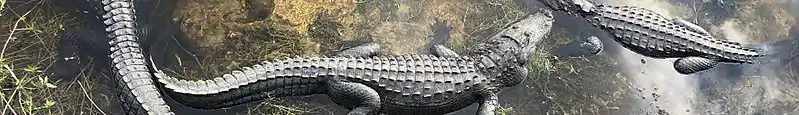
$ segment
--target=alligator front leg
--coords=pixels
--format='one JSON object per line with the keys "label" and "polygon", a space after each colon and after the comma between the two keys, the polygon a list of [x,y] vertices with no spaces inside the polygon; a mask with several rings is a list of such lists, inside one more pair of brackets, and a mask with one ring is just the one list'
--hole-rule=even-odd
{"label": "alligator front leg", "polygon": [[349,48],[340,52],[335,55],[338,57],[369,57],[377,55],[380,52],[378,52],[381,47],[379,44],[375,43],[367,43],[355,47]]}
{"label": "alligator front leg", "polygon": [[719,62],[716,60],[700,57],[684,57],[686,58],[681,58],[674,62],[674,67],[676,71],[682,74],[690,74],[702,71],[707,70],[716,66]]}
{"label": "alligator front leg", "polygon": [[380,97],[378,93],[373,89],[365,85],[357,83],[338,81],[333,80],[327,83],[328,85],[327,94],[332,100],[338,104],[343,106],[351,110],[347,115],[370,115],[377,114],[380,107]]}
{"label": "alligator front leg", "polygon": [[480,105],[478,109],[477,115],[494,115],[495,113],[496,108],[500,106],[500,105],[498,102],[498,97],[496,93],[485,93],[487,94],[483,94],[482,99]]}
{"label": "alligator front leg", "polygon": [[458,54],[452,50],[443,45],[450,37],[451,25],[447,24],[446,20],[437,20],[435,24],[433,26],[434,30],[434,34],[433,38],[435,38],[429,42],[427,46],[430,54],[440,57],[459,57],[459,54]]}

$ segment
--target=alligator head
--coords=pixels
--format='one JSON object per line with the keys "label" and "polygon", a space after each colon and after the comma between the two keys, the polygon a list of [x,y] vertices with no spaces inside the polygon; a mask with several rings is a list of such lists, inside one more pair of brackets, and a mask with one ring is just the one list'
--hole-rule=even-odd
{"label": "alligator head", "polygon": [[489,41],[477,45],[474,53],[480,55],[480,63],[478,66],[486,73],[497,77],[491,81],[499,82],[498,86],[507,87],[514,86],[524,81],[527,76],[528,72],[526,65],[529,63],[536,49],[536,45],[548,34],[554,20],[550,10],[539,10],[538,13],[534,13],[517,22],[489,38]]}

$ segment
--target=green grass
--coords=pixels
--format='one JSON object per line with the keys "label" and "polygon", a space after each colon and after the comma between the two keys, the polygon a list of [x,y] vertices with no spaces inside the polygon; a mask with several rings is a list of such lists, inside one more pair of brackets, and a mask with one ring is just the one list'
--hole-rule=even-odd
{"label": "green grass", "polygon": [[513,107],[507,107],[501,106],[497,108],[495,112],[495,114],[500,115],[512,115],[510,114],[515,112],[514,111]]}
{"label": "green grass", "polygon": [[[54,85],[41,73],[43,72],[38,65],[28,65],[24,67],[17,67],[18,58],[22,58],[17,55],[17,51],[7,49],[16,46],[15,41],[20,39],[14,35],[22,31],[29,31],[34,30],[35,26],[32,24],[23,28],[20,28],[20,23],[25,23],[31,21],[26,18],[33,10],[29,10],[22,15],[13,22],[13,26],[9,27],[10,32],[5,38],[4,43],[0,52],[0,64],[2,67],[0,83],[2,86],[2,93],[0,95],[0,100],[3,106],[2,113],[25,114],[31,114],[42,113],[56,104],[56,102],[50,99],[42,99],[44,100],[35,99],[38,94],[36,93],[51,89],[58,87]],[[5,5],[6,1],[2,0],[0,3],[0,11],[5,11]]]}
{"label": "green grass", "polygon": [[[0,0],[0,11],[2,11],[6,8],[5,7],[6,0]],[[0,13],[0,16],[2,16],[2,13]]]}
{"label": "green grass", "polygon": [[[97,86],[88,81],[83,80],[63,81],[54,81],[53,76],[48,70],[53,68],[56,53],[55,48],[58,38],[57,32],[62,29],[62,22],[69,19],[65,14],[57,12],[50,8],[52,4],[47,0],[21,1],[12,1],[0,0],[0,12],[4,13],[0,15],[0,40],[2,47],[0,51],[0,89],[2,89],[0,96],[0,110],[4,114],[21,115],[44,114],[104,114],[99,108],[106,105],[97,105],[94,100],[107,99],[105,95],[93,93]],[[12,6],[4,3],[20,3]],[[80,77],[87,77],[82,72]]]}

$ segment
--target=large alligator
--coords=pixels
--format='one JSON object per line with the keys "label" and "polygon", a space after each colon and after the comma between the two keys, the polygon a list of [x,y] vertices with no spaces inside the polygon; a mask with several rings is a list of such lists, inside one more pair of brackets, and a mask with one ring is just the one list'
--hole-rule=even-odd
{"label": "large alligator", "polygon": [[109,38],[111,64],[114,72],[113,78],[118,84],[117,88],[121,90],[119,94],[120,99],[123,103],[123,109],[129,114],[147,114],[151,115],[172,114],[170,107],[166,104],[154,83],[145,56],[146,56],[139,44],[137,33],[137,24],[133,0],[102,0],[102,17],[104,20],[106,34]]}
{"label": "large alligator", "polygon": [[[754,64],[755,62],[770,63],[775,63],[785,62],[796,56],[799,49],[796,45],[786,44],[779,45],[775,43],[763,45],[747,45],[722,39],[717,39],[710,35],[706,30],[699,26],[690,22],[680,19],[669,19],[657,13],[647,9],[633,6],[618,6],[602,4],[597,4],[589,0],[537,0],[551,9],[564,12],[570,15],[579,16],[587,20],[595,26],[611,34],[615,41],[624,47],[632,51],[645,56],[656,58],[679,58],[673,65],[677,72],[684,74],[690,74],[706,70],[712,68],[720,62],[744,64]],[[795,42],[798,40],[790,40],[787,42]]]}
{"label": "large alligator", "polygon": [[492,115],[498,104],[497,95],[501,88],[514,86],[526,79],[528,72],[526,66],[535,50],[536,46],[549,31],[554,20],[549,10],[542,10],[518,21],[491,37],[485,42],[477,44],[471,52],[475,55],[461,56],[439,46],[432,51],[448,51],[433,53],[436,55],[425,55],[417,54],[382,56],[367,56],[377,48],[374,44],[368,44],[362,47],[355,47],[342,52],[368,51],[357,53],[344,53],[334,57],[301,57],[272,61],[266,61],[213,79],[203,80],[184,80],[167,76],[159,71],[156,76],[173,99],[187,106],[205,109],[222,108],[271,97],[294,96],[317,94],[326,94],[336,103],[351,110],[349,115],[382,114],[444,114],[458,110],[479,101],[480,106],[477,113],[483,115]]}
{"label": "large alligator", "polygon": [[[151,34],[162,34],[167,35],[171,32],[152,32],[146,27],[138,26],[137,23],[151,23],[150,20],[136,20],[136,18],[141,18],[148,19],[151,17],[159,18],[164,15],[171,17],[171,13],[147,15],[136,15],[136,12],[145,12],[145,14],[151,14],[153,9],[137,10],[134,11],[134,4],[140,4],[155,5],[160,1],[150,0],[140,0],[135,3],[131,0],[88,0],[86,1],[70,1],[65,3],[75,7],[67,7],[79,9],[82,13],[73,13],[82,20],[76,25],[67,26],[72,28],[68,28],[60,33],[60,40],[58,45],[59,53],[59,62],[63,68],[56,73],[61,76],[74,76],[80,62],[82,57],[93,57],[101,59],[110,57],[110,60],[100,61],[100,67],[112,67],[112,79],[117,89],[120,103],[125,114],[148,114],[152,115],[173,114],[170,109],[165,103],[153,82],[150,71],[145,60],[147,56],[144,52],[148,43],[143,43],[145,47],[141,47],[139,37],[146,38]],[[170,21],[159,21],[153,20],[152,25],[158,26],[167,24],[158,24]],[[106,43],[110,45],[101,45]]]}

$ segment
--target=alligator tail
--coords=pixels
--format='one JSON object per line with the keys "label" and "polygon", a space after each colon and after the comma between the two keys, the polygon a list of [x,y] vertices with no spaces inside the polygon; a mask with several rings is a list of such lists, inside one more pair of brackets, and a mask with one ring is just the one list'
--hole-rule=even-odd
{"label": "alligator tail", "polygon": [[754,70],[754,73],[758,73],[762,74],[763,73],[782,74],[786,73],[785,66],[787,64],[793,59],[799,56],[799,38],[793,37],[792,38],[779,40],[765,44],[755,46],[761,48],[764,55],[763,57],[755,62],[753,66],[746,66],[746,68]]}
{"label": "alligator tail", "polygon": [[110,52],[111,63],[115,75],[113,77],[116,82],[116,86],[120,89],[119,94],[122,106],[127,114],[148,114],[152,115],[173,114],[156,87],[153,83],[152,76],[147,67],[144,54],[140,46],[136,32],[136,18],[134,9],[133,0],[102,0],[102,6],[104,11],[102,15],[103,20],[107,34],[110,38]]}
{"label": "alligator tail", "polygon": [[773,63],[784,64],[788,63],[793,59],[798,56],[799,56],[799,38],[794,38],[784,39],[769,43],[764,46],[765,54],[767,54],[764,58],[762,62],[769,63]]}
{"label": "alligator tail", "polygon": [[540,2],[550,9],[557,11],[562,11],[567,13],[571,15],[582,15],[588,12],[593,12],[595,8],[595,2],[592,0],[537,0]]}
{"label": "alligator tail", "polygon": [[295,59],[271,62],[267,61],[229,73],[220,77],[204,80],[185,80],[168,76],[160,71],[156,68],[155,76],[173,99],[182,104],[193,108],[206,109],[215,109],[229,107],[253,101],[261,100],[270,97],[298,96],[323,93],[326,89],[325,82],[327,78],[319,77],[319,73],[326,73],[327,69],[313,66],[310,62],[318,61],[318,59],[311,59],[293,58]]}

